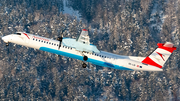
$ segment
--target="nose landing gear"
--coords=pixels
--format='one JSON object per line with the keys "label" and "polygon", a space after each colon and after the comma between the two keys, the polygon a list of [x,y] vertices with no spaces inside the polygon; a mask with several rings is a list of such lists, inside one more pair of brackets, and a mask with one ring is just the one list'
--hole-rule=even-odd
{"label": "nose landing gear", "polygon": [[6,46],[9,46],[9,43],[6,43]]}

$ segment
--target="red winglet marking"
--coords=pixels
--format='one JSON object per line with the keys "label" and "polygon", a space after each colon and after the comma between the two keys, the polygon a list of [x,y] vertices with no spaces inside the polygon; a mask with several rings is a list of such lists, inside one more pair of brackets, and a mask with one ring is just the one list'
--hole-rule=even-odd
{"label": "red winglet marking", "polygon": [[28,35],[26,33],[22,33],[26,36],[27,36],[28,39],[30,39]]}
{"label": "red winglet marking", "polygon": [[162,66],[158,64],[148,57],[147,57],[141,62],[147,64],[161,68],[162,68]]}
{"label": "red winglet marking", "polygon": [[83,29],[83,31],[87,31],[89,30]]}
{"label": "red winglet marking", "polygon": [[163,60],[165,61],[163,57],[164,55],[158,52],[155,52],[160,55]]}

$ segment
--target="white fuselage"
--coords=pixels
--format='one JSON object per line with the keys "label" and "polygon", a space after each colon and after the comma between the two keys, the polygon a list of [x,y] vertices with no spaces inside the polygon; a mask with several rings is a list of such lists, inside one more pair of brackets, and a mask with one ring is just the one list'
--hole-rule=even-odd
{"label": "white fuselage", "polygon": [[[83,57],[81,52],[76,50],[75,48],[65,46],[64,44],[63,46],[63,40],[60,49],[58,49],[59,45],[59,41],[35,35],[19,32],[21,33],[21,35],[13,34],[5,36],[2,39],[7,43],[9,42],[25,46],[41,50],[53,53],[60,55],[66,56],[72,58],[78,59],[83,61]],[[144,64],[141,62],[145,57],[124,56],[113,54],[108,52],[100,51],[100,53],[94,53],[84,52],[83,54],[87,56],[88,58],[87,62],[98,65],[111,68],[123,70],[132,70],[149,71],[162,71],[162,69],[157,67],[145,64]]]}

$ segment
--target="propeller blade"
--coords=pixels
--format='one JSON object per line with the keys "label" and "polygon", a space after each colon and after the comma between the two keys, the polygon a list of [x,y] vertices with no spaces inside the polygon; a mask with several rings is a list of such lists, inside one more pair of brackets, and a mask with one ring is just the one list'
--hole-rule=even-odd
{"label": "propeller blade", "polygon": [[66,28],[62,30],[61,33],[61,37],[58,37],[57,40],[59,41],[59,45],[58,49],[60,49],[62,43],[63,37],[63,33],[66,29]]}
{"label": "propeller blade", "polygon": [[59,50],[61,46],[61,41],[59,44],[58,50]]}
{"label": "propeller blade", "polygon": [[59,45],[58,49],[60,49],[61,45],[61,41],[59,41]]}
{"label": "propeller blade", "polygon": [[63,37],[64,36],[58,37],[57,41],[58,40],[59,41],[59,45],[58,49],[60,49]]}

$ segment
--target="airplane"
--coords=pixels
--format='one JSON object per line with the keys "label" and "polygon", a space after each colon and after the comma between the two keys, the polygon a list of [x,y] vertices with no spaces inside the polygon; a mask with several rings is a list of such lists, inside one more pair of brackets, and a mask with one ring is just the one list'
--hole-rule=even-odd
{"label": "airplane", "polygon": [[98,50],[96,46],[90,43],[89,39],[88,30],[84,29],[82,29],[82,31],[80,35],[76,39],[68,38],[63,37],[63,35],[59,37],[55,40],[48,38],[23,32],[17,32],[14,34],[12,34],[1,37],[4,42],[5,42],[8,47],[9,43],[13,43],[40,50],[68,57],[76,59],[81,60],[83,61],[82,66],[84,68],[88,67],[86,66],[88,65],[84,62],[89,62],[93,64],[105,67],[107,67],[122,70],[143,71],[163,71],[162,67],[176,48],[171,42],[162,43],[158,43],[158,48],[149,55],[146,57],[127,56],[119,55],[99,50]]}

